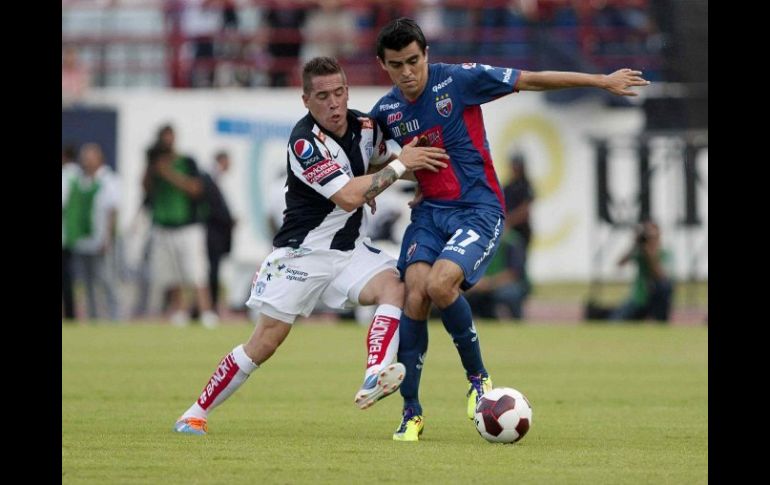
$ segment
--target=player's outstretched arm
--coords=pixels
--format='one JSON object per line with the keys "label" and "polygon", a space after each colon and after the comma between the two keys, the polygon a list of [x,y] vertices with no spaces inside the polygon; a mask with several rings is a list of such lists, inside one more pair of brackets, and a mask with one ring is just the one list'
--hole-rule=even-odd
{"label": "player's outstretched arm", "polygon": [[424,169],[436,172],[440,169],[448,166],[445,161],[449,158],[444,149],[433,147],[416,147],[417,137],[404,146],[398,159],[392,161],[381,170],[373,174],[356,177],[351,180],[331,197],[332,201],[344,210],[350,212],[370,201],[401,177],[408,170],[415,170]]}
{"label": "player's outstretched arm", "polygon": [[641,77],[643,72],[624,68],[607,75],[557,71],[541,71],[537,72],[527,71],[522,71],[516,86],[518,90],[538,91],[580,87],[594,87],[604,89],[614,94],[624,96],[636,96],[638,93],[628,88],[649,85],[650,82]]}

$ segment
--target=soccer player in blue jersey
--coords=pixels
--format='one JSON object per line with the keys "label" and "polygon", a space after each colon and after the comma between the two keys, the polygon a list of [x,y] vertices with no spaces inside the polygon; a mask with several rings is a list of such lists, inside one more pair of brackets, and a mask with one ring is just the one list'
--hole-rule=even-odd
{"label": "soccer player in blue jersey", "polygon": [[390,22],[380,32],[377,39],[377,54],[380,65],[387,72],[395,86],[375,104],[371,113],[388,137],[403,146],[418,138],[417,146],[443,147],[449,156],[449,166],[436,172],[415,171],[422,200],[413,206],[411,221],[404,234],[398,266],[406,285],[405,304],[400,323],[400,340],[398,360],[406,366],[406,375],[400,391],[404,399],[402,422],[392,438],[401,441],[417,441],[424,425],[422,409],[418,397],[418,389],[428,343],[427,322],[431,303],[439,308],[445,329],[452,337],[469,381],[467,415],[472,420],[477,400],[493,386],[482,359],[479,340],[468,303],[461,293],[480,279],[499,244],[505,211],[503,194],[492,162],[480,105],[511,93],[524,90],[537,91],[575,87],[598,87],[617,95],[636,96],[631,87],[649,85],[638,70],[622,69],[608,75],[550,71],[532,72],[473,63],[457,64],[429,64],[426,40],[419,26],[411,19],[401,18]]}

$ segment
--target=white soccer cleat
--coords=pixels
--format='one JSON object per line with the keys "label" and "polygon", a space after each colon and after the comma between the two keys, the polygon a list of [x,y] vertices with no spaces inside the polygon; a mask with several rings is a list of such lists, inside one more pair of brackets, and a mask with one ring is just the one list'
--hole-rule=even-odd
{"label": "white soccer cleat", "polygon": [[404,364],[399,363],[395,363],[385,367],[377,373],[373,374],[366,378],[361,388],[356,394],[354,401],[357,406],[362,410],[370,407],[381,399],[391,394],[397,390],[403,381],[406,372]]}

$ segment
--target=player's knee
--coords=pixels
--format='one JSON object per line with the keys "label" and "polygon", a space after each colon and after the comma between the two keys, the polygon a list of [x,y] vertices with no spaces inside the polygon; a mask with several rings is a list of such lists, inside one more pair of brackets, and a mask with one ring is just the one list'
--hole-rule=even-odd
{"label": "player's knee", "polygon": [[452,279],[439,274],[429,280],[427,287],[427,292],[432,302],[440,308],[444,308],[452,303],[456,298],[459,293],[459,289]]}
{"label": "player's knee", "polygon": [[382,286],[378,292],[376,298],[377,305],[388,304],[402,308],[403,308],[405,295],[405,284],[396,278],[392,280],[388,280],[387,283]]}
{"label": "player's knee", "polygon": [[411,318],[419,320],[423,320],[427,318],[430,307],[430,300],[424,291],[412,290],[407,292],[406,292],[404,304],[404,312]]}

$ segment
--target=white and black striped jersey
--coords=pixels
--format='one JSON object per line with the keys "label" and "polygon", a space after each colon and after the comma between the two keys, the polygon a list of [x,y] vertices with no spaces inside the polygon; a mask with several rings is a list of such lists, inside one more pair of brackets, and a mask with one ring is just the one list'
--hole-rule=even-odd
{"label": "white and black striped jersey", "polygon": [[295,125],[288,143],[286,208],[282,225],[272,242],[274,247],[290,247],[294,248],[352,250],[365,235],[364,220],[364,206],[347,213],[329,199],[352,178],[366,174],[370,164],[381,164],[387,161],[392,154],[377,123],[367,115],[355,110],[347,110],[348,129],[341,139],[321,127],[309,113]]}

